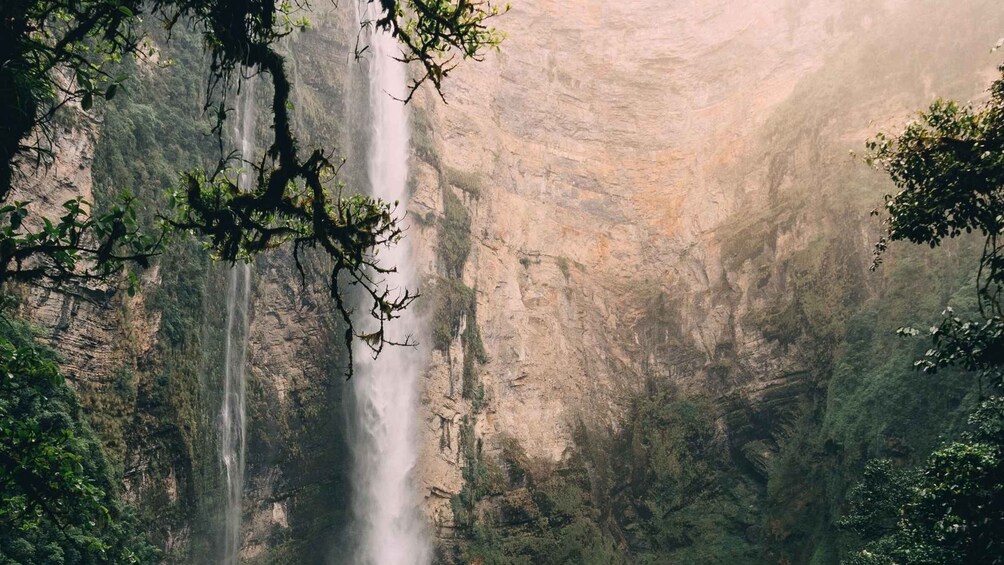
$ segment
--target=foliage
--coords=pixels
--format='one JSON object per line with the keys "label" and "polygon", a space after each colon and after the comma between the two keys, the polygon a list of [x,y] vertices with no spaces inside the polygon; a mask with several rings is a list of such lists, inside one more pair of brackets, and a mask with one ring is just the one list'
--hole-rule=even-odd
{"label": "foliage", "polygon": [[462,398],[475,401],[475,412],[479,409],[484,394],[483,387],[477,374],[477,365],[488,361],[477,322],[477,310],[476,291],[468,287],[459,279],[440,279],[435,288],[438,303],[433,316],[432,325],[433,348],[448,355],[453,340],[460,338],[463,349],[462,384]]}
{"label": "foliage", "polygon": [[[478,451],[472,468],[486,470],[482,476],[464,474],[479,490],[464,491],[454,505],[468,536],[454,551],[460,562],[509,563],[764,563],[763,547],[746,533],[756,519],[748,510],[760,502],[757,490],[748,478],[730,468],[726,446],[718,432],[712,405],[706,398],[681,398],[668,389],[658,389],[636,397],[621,432],[599,433],[580,428],[576,435],[576,451],[556,469],[554,463],[530,459],[513,438],[503,438],[498,458]],[[496,464],[504,470],[502,485],[492,471]]]}
{"label": "foliage", "polygon": [[[934,451],[918,472],[895,471],[889,462],[870,463],[863,482],[852,491],[850,510],[842,523],[867,541],[865,547],[846,561],[855,564],[901,563],[907,565],[1004,564],[1004,414],[1004,400],[999,396],[1004,380],[1004,317],[1000,298],[1004,279],[1004,259],[999,239],[1004,220],[1004,78],[992,85],[990,100],[981,111],[938,100],[897,138],[881,136],[869,143],[873,161],[885,169],[901,192],[885,199],[888,216],[886,235],[876,246],[876,265],[890,241],[905,240],[938,248],[945,240],[976,231],[985,238],[975,287],[980,319],[967,321],[948,309],[941,324],[930,329],[934,345],[915,366],[929,373],[953,366],[968,370],[989,381],[993,392],[970,417],[971,431]],[[921,332],[903,327],[901,334],[916,335]]]}
{"label": "foliage", "polygon": [[[869,142],[870,160],[888,173],[901,192],[886,197],[886,234],[876,246],[876,263],[890,241],[904,240],[937,248],[945,239],[976,231],[984,237],[984,249],[980,259],[977,287],[980,321],[965,321],[948,311],[943,322],[929,331],[935,345],[917,365],[930,373],[947,366],[960,366],[979,373],[996,385],[1004,384],[1004,314],[1000,295],[1004,288],[1004,241],[999,241],[1004,224],[1004,77],[994,82],[990,90],[990,100],[979,110],[950,101],[936,101],[897,137],[880,136]],[[917,330],[905,329],[905,333],[918,334]]]}
{"label": "foliage", "polygon": [[480,60],[486,47],[497,47],[503,38],[501,33],[487,25],[489,20],[509,11],[509,4],[501,7],[489,0],[380,0],[383,15],[372,24],[377,28],[390,31],[403,45],[402,62],[420,62],[424,71],[419,77],[413,80],[407,100],[411,99],[415,91],[426,81],[430,81],[438,92],[442,92],[442,82],[458,63],[457,58]]}
{"label": "foliage", "polygon": [[452,189],[446,187],[443,191],[444,216],[440,231],[439,244],[439,254],[445,271],[448,277],[461,278],[471,247],[470,231],[471,221],[470,215],[460,198],[455,195]]}
{"label": "foliage", "polygon": [[[58,109],[75,100],[87,111],[96,97],[113,98],[124,77],[113,77],[104,69],[127,52],[138,50],[138,39],[131,31],[136,18],[128,3],[18,0],[4,3],[0,10],[0,101],[5,119],[0,129],[0,208],[7,224],[0,236],[0,282],[52,280],[58,283],[75,277],[100,278],[119,272],[127,261],[146,262],[156,251],[157,240],[137,233],[129,201],[103,215],[92,216],[89,205],[80,199],[64,202],[62,211],[54,211],[45,219],[28,218],[26,202],[10,202],[15,176],[46,163],[51,156],[51,130],[47,127]],[[50,218],[62,213],[57,222]]]}
{"label": "foliage", "polygon": [[74,395],[59,373],[52,353],[33,343],[33,337],[23,325],[4,319],[0,323],[0,432],[0,563],[147,563],[156,558],[156,552],[143,539],[134,519],[120,507],[104,456],[92,433],[83,422],[83,417]]}
{"label": "foliage", "polygon": [[860,536],[868,544],[845,562],[853,564],[899,563],[905,565],[927,565],[998,564],[1004,562],[1004,466],[1002,423],[1004,419],[1004,398],[994,397],[984,403],[969,420],[974,429],[959,440],[937,449],[920,470],[899,470],[888,460],[873,461],[867,468],[863,480],[849,494],[849,511],[840,524]]}
{"label": "foliage", "polygon": [[102,211],[114,203],[123,189],[129,190],[142,205],[137,211],[141,229],[149,232],[156,229],[158,217],[169,205],[171,193],[177,184],[179,171],[196,167],[208,167],[215,162],[219,151],[217,140],[205,133],[213,128],[212,118],[203,112],[200,100],[204,93],[204,57],[199,36],[186,28],[171,31],[169,42],[165,31],[151,28],[149,35],[158,47],[159,67],[151,70],[147,61],[126,60],[117,66],[121,73],[136,77],[128,82],[126,91],[103,105],[103,114],[92,165],[95,205]]}
{"label": "foliage", "polygon": [[600,512],[590,502],[588,473],[580,464],[573,464],[569,470],[555,472],[543,471],[533,473],[522,467],[515,472],[526,477],[525,487],[511,481],[514,469],[509,469],[507,484],[495,465],[482,463],[480,468],[488,470],[489,485],[497,490],[483,489],[483,496],[476,500],[484,508],[484,496],[490,495],[496,511],[477,514],[472,510],[460,515],[469,518],[463,524],[467,538],[453,550],[458,562],[468,563],[477,562],[501,564],[613,564],[626,562],[613,537],[602,525]]}
{"label": "foliage", "polygon": [[[348,347],[359,336],[376,354],[385,346],[384,327],[416,298],[406,289],[399,294],[387,288],[381,276],[394,269],[376,262],[376,249],[396,242],[402,236],[391,204],[358,195],[344,196],[333,180],[338,168],[324,149],[314,149],[303,158],[292,125],[291,84],[285,59],[276,49],[280,39],[309,24],[293,3],[243,0],[98,0],[81,3],[67,0],[21,0],[3,4],[0,50],[0,81],[4,114],[18,117],[0,132],[2,171],[0,178],[0,203],[8,198],[12,173],[29,153],[41,161],[46,151],[21,143],[35,132],[42,135],[50,117],[60,107],[74,100],[87,112],[98,94],[111,100],[125,77],[111,75],[114,64],[127,55],[144,54],[137,26],[144,15],[162,20],[169,33],[180,21],[201,31],[210,58],[205,110],[215,113],[214,131],[221,135],[229,113],[228,100],[244,76],[265,75],[271,83],[272,138],[262,156],[223,154],[214,168],[195,167],[186,172],[176,196],[177,210],[168,225],[201,234],[221,259],[234,262],[291,242],[298,267],[303,248],[319,248],[332,258],[330,291],[346,326],[344,338]],[[459,58],[478,59],[486,48],[496,46],[502,37],[485,23],[504,11],[488,2],[406,0],[381,0],[374,27],[392,33],[402,46],[401,60],[420,62],[424,71],[414,83],[412,91],[428,79],[438,89]],[[0,245],[19,267],[25,258],[62,265],[59,275],[73,275],[76,264],[63,256],[67,247],[116,273],[122,266],[109,260],[144,260],[157,251],[156,240],[146,240],[122,227],[122,221],[87,223],[81,212],[65,216],[66,228],[47,229],[47,245],[34,245],[34,240],[9,236]],[[346,283],[361,289],[371,302],[367,310],[379,327],[366,333],[357,329],[342,293]],[[239,168],[253,168],[253,186],[239,186]],[[23,215],[14,208],[14,231],[23,223]],[[42,270],[21,278],[33,281],[50,273]],[[87,245],[89,237],[105,242],[94,250]],[[150,244],[133,251],[129,245],[137,240]],[[66,86],[65,75],[72,76],[76,86]],[[116,253],[122,247],[133,253]]]}
{"label": "foliage", "polygon": [[[461,396],[471,402],[471,414],[465,416],[461,424],[458,444],[463,456],[462,472],[464,481],[461,492],[451,499],[451,507],[456,521],[477,541],[484,532],[477,527],[476,506],[481,499],[490,494],[499,494],[501,469],[483,457],[481,439],[476,437],[472,418],[476,418],[484,403],[484,389],[476,366],[488,362],[477,321],[477,291],[466,286],[461,278],[470,245],[470,220],[466,208],[449,187],[444,187],[445,216],[440,233],[439,258],[448,264],[454,263],[454,269],[447,269],[447,277],[440,279],[436,287],[438,302],[432,321],[433,347],[449,356],[450,346],[456,338],[460,337],[463,354]],[[457,246],[464,246],[462,255],[457,256]],[[453,394],[453,383],[451,379],[451,394]]]}
{"label": "foliage", "polygon": [[439,303],[433,316],[432,325],[433,348],[444,353],[448,353],[450,345],[455,338],[459,337],[464,325],[473,323],[476,303],[475,291],[467,287],[458,279],[441,279],[435,287],[435,291]]}
{"label": "foliage", "polygon": [[627,482],[621,494],[615,497],[631,546],[645,557],[642,561],[654,563],[672,561],[701,563],[728,562],[756,563],[762,558],[762,549],[748,539],[744,530],[757,520],[748,514],[749,505],[758,500],[757,489],[748,477],[731,469],[727,447],[715,421],[716,409],[706,397],[681,398],[670,389],[659,387],[654,392],[638,398],[625,434],[615,442],[614,476]]}
{"label": "foliage", "polygon": [[556,259],[556,263],[559,269],[566,281],[569,281],[571,274],[570,272],[569,261],[566,257],[559,257]]}
{"label": "foliage", "polygon": [[449,356],[450,346],[454,339],[460,337],[463,354],[461,393],[463,398],[471,401],[474,414],[480,411],[484,400],[484,388],[478,373],[478,365],[486,363],[488,359],[481,338],[480,330],[477,323],[476,302],[476,291],[468,287],[458,280],[450,279],[442,279],[436,288],[440,303],[435,312],[433,320],[433,328],[434,348]]}
{"label": "foliage", "polygon": [[[444,205],[444,215],[439,232],[438,256],[444,268],[446,276],[439,281],[436,287],[437,303],[432,322],[433,348],[448,355],[453,340],[459,337],[463,348],[462,380],[461,387],[462,397],[471,401],[475,415],[480,410],[484,400],[484,389],[478,374],[478,365],[488,361],[477,320],[477,292],[463,283],[463,273],[471,247],[470,227],[471,223],[470,215],[464,204],[447,182],[441,187]],[[448,178],[449,172],[442,175]]]}
{"label": "foliage", "polygon": [[900,517],[900,510],[909,500],[909,489],[904,487],[917,480],[916,474],[908,470],[898,469],[888,458],[869,461],[862,475],[862,481],[848,491],[848,510],[839,522],[840,526],[855,532],[865,540],[876,540],[894,530]]}
{"label": "foliage", "polygon": [[[659,522],[674,508],[686,506],[695,496],[699,496],[713,477],[710,467],[717,459],[707,452],[714,444],[713,412],[708,405],[699,405],[690,401],[667,402],[657,397],[653,401],[640,403],[630,429],[629,487],[633,490],[633,507],[640,515],[652,517],[652,524],[646,535],[660,540],[661,546],[674,544],[665,536],[676,536],[682,533],[679,529],[663,527]],[[686,445],[690,449],[679,449]]]}
{"label": "foliage", "polygon": [[[860,472],[865,461],[871,458],[891,458],[918,463],[942,442],[945,434],[955,435],[962,430],[968,412],[977,402],[977,387],[970,374],[957,370],[944,370],[937,375],[917,374],[910,370],[912,364],[929,347],[922,340],[906,339],[896,334],[896,328],[903,323],[926,325],[936,323],[939,311],[947,302],[962,312],[974,311],[971,278],[964,274],[966,261],[973,257],[972,252],[962,252],[954,246],[951,254],[933,254],[923,249],[904,249],[884,269],[890,281],[882,293],[863,303],[858,312],[850,318],[828,383],[825,410],[821,423],[820,449],[829,441],[830,451],[840,456],[844,466],[839,472],[852,477]],[[922,276],[924,290],[918,290],[916,282]]]}
{"label": "foliage", "polygon": [[443,182],[450,186],[454,186],[470,196],[476,198],[480,197],[481,192],[482,180],[479,174],[461,170],[450,167],[443,167]]}
{"label": "foliage", "polygon": [[[124,195],[121,202],[112,206],[108,212],[92,215],[89,203],[78,197],[62,204],[62,214],[56,222],[43,217],[38,228],[29,228],[27,201],[18,201],[0,207],[0,218],[4,222],[0,232],[0,284],[9,281],[48,283],[58,284],[71,279],[106,279],[120,271],[127,262],[134,262],[143,267],[147,266],[151,257],[157,253],[159,242],[138,231],[132,196]],[[135,290],[136,276],[130,271],[130,291]]]}
{"label": "foliage", "polygon": [[460,436],[458,442],[463,460],[462,470],[464,485],[460,493],[451,499],[451,505],[456,521],[465,529],[473,528],[476,522],[477,503],[487,496],[501,494],[501,489],[504,485],[501,468],[492,464],[484,457],[482,441],[475,436],[474,425],[470,416],[465,416],[460,425]]}

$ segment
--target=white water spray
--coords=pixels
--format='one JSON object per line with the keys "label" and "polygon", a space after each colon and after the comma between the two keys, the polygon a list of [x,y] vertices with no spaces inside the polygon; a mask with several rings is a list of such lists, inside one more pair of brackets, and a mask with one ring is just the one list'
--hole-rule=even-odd
{"label": "white water spray", "polygon": [[[418,381],[424,366],[422,353],[416,347],[387,347],[376,361],[363,345],[356,349],[357,367],[352,381],[358,416],[353,442],[355,459],[354,476],[355,516],[360,534],[358,556],[353,562],[363,565],[426,565],[431,562],[431,552],[412,474],[417,460],[417,434],[415,429]],[[399,211],[408,208],[407,167],[409,136],[406,108],[397,98],[404,98],[406,86],[406,67],[392,58],[399,53],[396,42],[389,34],[374,30],[368,34],[368,101],[371,112],[370,144],[367,153],[367,168],[372,195],[388,202],[399,202]],[[396,289],[414,288],[416,276],[408,238],[403,238],[398,244],[381,253],[381,263],[396,266],[398,272],[388,275],[387,283]],[[396,341],[403,341],[404,336],[419,335],[419,320],[410,308],[388,327]],[[367,20],[377,20],[374,10],[380,2],[367,2]]]}
{"label": "white water spray", "polygon": [[[245,461],[245,385],[251,269],[247,263],[238,263],[229,269],[226,300],[227,316],[225,347],[225,367],[223,401],[220,414],[221,436],[221,458],[225,474],[227,490],[223,547],[223,565],[234,565],[238,564],[241,545],[241,524]],[[241,158],[251,159],[253,154],[255,124],[254,79],[243,82],[234,128],[234,137],[240,141]],[[239,187],[244,190],[252,179],[245,165],[239,177]]]}

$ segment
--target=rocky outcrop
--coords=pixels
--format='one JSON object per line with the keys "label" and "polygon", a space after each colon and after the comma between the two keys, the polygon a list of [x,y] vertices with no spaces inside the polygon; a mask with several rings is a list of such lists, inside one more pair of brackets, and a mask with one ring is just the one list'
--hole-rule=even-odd
{"label": "rocky outcrop", "polygon": [[[839,321],[815,319],[828,299],[834,311],[851,308],[867,290],[865,267],[874,230],[866,213],[880,201],[881,179],[846,156],[882,126],[899,123],[934,94],[971,96],[995,61],[966,56],[994,44],[994,25],[982,26],[964,43],[919,44],[913,35],[949,19],[968,30],[989,7],[974,1],[956,11],[898,1],[837,3],[783,0],[749,3],[719,0],[661,5],[641,2],[520,1],[496,23],[509,35],[500,53],[479,64],[461,66],[446,85],[447,106],[425,91],[415,109],[415,216],[443,216],[443,194],[460,197],[471,216],[472,248],[461,278],[477,295],[477,323],[489,361],[480,370],[486,400],[476,417],[476,433],[491,454],[505,435],[515,438],[531,458],[560,463],[574,445],[572,432],[579,423],[616,428],[631,396],[642,392],[647,379],[673,382],[683,393],[716,396],[738,452],[764,454],[771,433],[761,425],[819,390],[826,354],[818,344],[833,340]],[[462,464],[456,443],[461,420],[475,411],[450,386],[463,362],[460,336],[448,354],[434,356],[425,391],[425,455],[420,473],[431,516],[445,538],[453,534],[449,498],[462,490]],[[437,248],[436,230],[418,230],[426,249]],[[922,53],[933,49],[955,69]],[[441,261],[429,274],[445,276]]]}

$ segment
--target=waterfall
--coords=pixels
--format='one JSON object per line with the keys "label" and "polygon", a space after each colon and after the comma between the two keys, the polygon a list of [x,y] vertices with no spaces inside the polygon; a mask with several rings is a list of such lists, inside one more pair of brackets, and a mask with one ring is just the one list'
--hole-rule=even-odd
{"label": "waterfall", "polygon": [[[424,365],[422,353],[416,347],[387,347],[376,361],[364,345],[356,349],[357,366],[352,382],[357,416],[353,438],[355,519],[360,536],[358,554],[353,562],[368,565],[426,565],[431,562],[431,551],[412,473],[417,460],[417,435],[416,430],[418,383]],[[404,98],[406,86],[406,67],[392,58],[398,53],[396,41],[386,33],[371,29],[367,36],[368,102],[371,117],[366,165],[372,195],[388,202],[399,202],[399,212],[408,208],[407,167],[409,136],[406,109],[403,103],[391,97]],[[381,263],[398,269],[387,277],[387,283],[399,290],[416,287],[416,275],[408,238],[403,238],[397,245],[381,252]],[[387,327],[393,339],[400,342],[408,335],[420,335],[417,315],[410,309]],[[367,2],[366,20],[375,21],[378,2]]]}
{"label": "waterfall", "polygon": [[[251,269],[248,264],[240,262],[229,268],[226,301],[227,316],[225,344],[225,367],[223,397],[220,415],[221,437],[221,458],[225,475],[227,491],[223,547],[223,565],[235,565],[239,562],[242,504],[245,461],[245,382],[248,331]],[[246,160],[253,158],[255,121],[254,88],[255,79],[249,79],[242,84],[234,126],[234,138],[239,140],[241,157]],[[252,181],[245,165],[239,177],[239,186],[243,189]]]}

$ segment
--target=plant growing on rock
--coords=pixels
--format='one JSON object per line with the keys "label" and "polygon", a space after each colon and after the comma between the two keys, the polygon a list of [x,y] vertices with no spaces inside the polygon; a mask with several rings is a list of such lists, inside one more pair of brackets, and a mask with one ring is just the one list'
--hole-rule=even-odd
{"label": "plant growing on rock", "polygon": [[[43,163],[51,156],[45,143],[55,111],[74,102],[89,111],[97,98],[114,98],[126,77],[112,74],[113,63],[124,57],[149,53],[139,27],[143,15],[159,19],[168,31],[180,24],[200,30],[210,57],[205,109],[216,117],[214,131],[220,136],[228,116],[227,95],[237,89],[243,76],[264,75],[271,84],[272,135],[262,156],[223,154],[214,170],[193,169],[183,174],[175,213],[165,225],[201,235],[221,260],[235,262],[290,242],[299,266],[299,253],[306,248],[319,248],[331,258],[330,292],[347,326],[345,341],[360,337],[377,355],[387,343],[382,329],[416,298],[410,291],[392,292],[380,276],[395,269],[377,262],[376,249],[394,243],[403,234],[394,214],[394,204],[358,195],[344,196],[334,178],[340,166],[324,148],[302,152],[292,126],[291,82],[285,59],[277,50],[279,40],[310,23],[302,16],[307,4],[261,0],[85,0],[17,0],[0,7],[0,98],[4,115],[13,116],[0,131],[0,204],[9,198],[14,177],[28,162]],[[104,277],[135,261],[142,265],[157,252],[160,239],[142,237],[132,225],[128,204],[113,218],[93,217],[82,201],[56,223],[48,221],[41,233],[29,230],[22,208],[4,209],[10,215],[11,229],[0,240],[0,283],[7,279],[34,280],[90,275],[89,264],[95,264]],[[408,100],[426,80],[438,88],[461,59],[479,59],[486,49],[497,46],[502,37],[487,22],[505,10],[489,1],[380,0],[380,17],[364,24],[393,34],[401,46],[401,61],[418,63],[423,71],[412,84]],[[346,284],[363,289],[370,302],[368,312],[379,323],[377,331],[364,334],[357,330],[342,292]],[[253,186],[238,186],[237,168],[252,168]]]}
{"label": "plant growing on rock", "polygon": [[[181,231],[198,235],[221,261],[237,262],[283,245],[291,245],[299,268],[301,251],[318,247],[329,259],[331,296],[346,326],[345,343],[360,337],[377,355],[388,343],[382,329],[416,298],[412,291],[389,289],[381,276],[395,269],[376,260],[378,248],[392,244],[403,235],[392,203],[344,193],[336,178],[340,163],[324,148],[303,149],[292,127],[291,76],[277,43],[283,38],[310,25],[304,16],[308,3],[259,0],[13,0],[0,3],[0,179],[0,281],[50,287],[118,283],[123,272],[131,290],[139,280],[130,268],[144,268],[161,252],[167,234]],[[170,35],[180,24],[200,32],[209,57],[204,109],[212,118],[221,153],[215,167],[200,168],[194,163],[181,176],[172,211],[161,211],[160,234],[143,233],[135,208],[142,204],[127,195],[101,214],[80,198],[68,201],[58,210],[41,210],[37,218],[29,213],[29,202],[14,199],[20,178],[52,163],[54,140],[53,120],[64,107],[75,106],[88,113],[99,99],[111,99],[124,90],[128,76],[116,74],[125,57],[149,57],[155,52],[143,34],[143,19],[160,22]],[[9,540],[39,525],[63,531],[77,523],[108,523],[107,531],[117,532],[118,516],[109,511],[112,489],[95,479],[94,453],[81,454],[70,425],[79,425],[79,415],[34,425],[52,391],[71,396],[51,361],[40,362],[31,347],[0,336],[0,362],[8,377],[2,383],[31,400],[15,409],[0,404],[0,434],[11,434],[0,456],[0,480],[5,485],[0,506],[0,537]],[[401,46],[400,60],[416,63],[421,70],[412,84],[408,100],[425,81],[437,88],[461,59],[477,59],[502,40],[489,21],[506,10],[487,0],[368,0],[378,2],[380,17],[364,24],[392,34]],[[243,79],[258,74],[270,82],[271,137],[260,156],[224,152],[223,131],[231,110],[227,104]],[[54,562],[119,563],[147,559],[114,552],[118,538],[68,534],[75,557],[44,557]],[[347,285],[363,289],[368,314],[380,324],[375,332],[361,332],[343,293]],[[3,557],[30,561],[38,556],[24,553],[34,541],[21,536]],[[251,186],[239,186],[240,168],[250,169]],[[347,347],[351,375],[351,347]]]}

